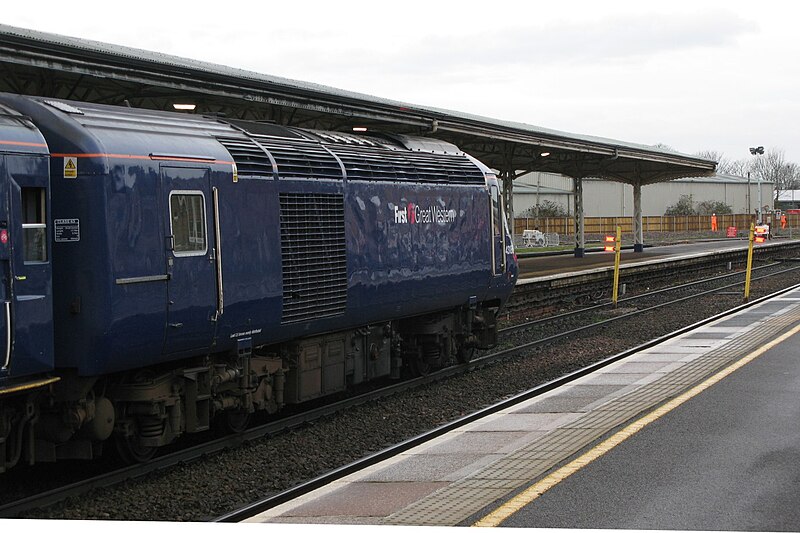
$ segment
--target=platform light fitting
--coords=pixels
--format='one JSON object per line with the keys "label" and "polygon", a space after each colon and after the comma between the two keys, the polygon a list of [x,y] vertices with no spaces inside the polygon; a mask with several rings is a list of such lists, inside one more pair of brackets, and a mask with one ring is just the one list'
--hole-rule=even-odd
{"label": "platform light fitting", "polygon": [[196,104],[178,103],[174,103],[172,107],[176,110],[183,110],[192,111],[196,109]]}
{"label": "platform light fitting", "polygon": [[364,132],[368,131],[368,129],[367,127],[359,126],[354,126],[352,129],[353,132]]}
{"label": "platform light fitting", "polygon": [[550,152],[541,152],[540,155],[542,157],[546,157],[550,155]]}

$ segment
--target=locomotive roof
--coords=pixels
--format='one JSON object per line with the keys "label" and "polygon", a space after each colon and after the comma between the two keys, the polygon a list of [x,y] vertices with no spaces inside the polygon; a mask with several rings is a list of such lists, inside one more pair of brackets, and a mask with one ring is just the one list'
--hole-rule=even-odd
{"label": "locomotive roof", "polygon": [[34,127],[29,118],[25,116],[13,109],[0,104],[0,124],[3,128],[4,133],[0,140],[0,146],[11,151],[24,152],[47,153],[47,145],[38,129]]}
{"label": "locomotive roof", "polygon": [[[200,115],[73,101],[42,97],[26,97],[65,114],[88,129],[119,129],[152,133],[210,136],[214,137],[235,135],[237,130],[255,136],[314,141],[323,144],[339,144],[397,150],[402,149],[421,152],[465,156],[464,152],[451,143],[441,140],[397,134],[361,135],[353,133],[303,129],[262,122],[231,119],[205,115]],[[9,112],[21,116],[17,112],[9,109]]]}
{"label": "locomotive roof", "polygon": [[50,142],[55,154],[90,154],[94,158],[103,160],[115,154],[214,161],[218,163],[236,162],[240,176],[340,179],[391,180],[484,184],[488,168],[450,143],[399,135],[370,136],[294,128],[273,124],[223,119],[215,117],[0,93],[0,101],[31,115]]}

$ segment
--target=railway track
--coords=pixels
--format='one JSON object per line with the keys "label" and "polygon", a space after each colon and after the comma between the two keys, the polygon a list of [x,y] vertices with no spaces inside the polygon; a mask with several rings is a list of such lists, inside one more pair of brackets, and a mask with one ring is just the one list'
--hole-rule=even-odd
{"label": "railway track", "polygon": [[[564,305],[585,304],[597,301],[609,295],[613,280],[613,267],[602,267],[583,272],[576,272],[569,276],[548,276],[535,280],[526,279],[518,283],[512,296],[506,307],[506,312],[512,316],[531,308],[536,308],[543,312]],[[666,283],[679,271],[682,279],[688,279],[727,269],[744,269],[747,258],[747,248],[741,248],[714,252],[709,254],[697,254],[679,258],[668,262],[659,262],[623,264],[620,271],[620,285],[626,285],[632,290],[649,286],[655,286]],[[800,241],[787,241],[766,247],[757,247],[753,249],[754,264],[797,257],[800,252]]]}
{"label": "railway track", "polygon": [[[240,435],[230,436],[205,443],[198,447],[166,455],[147,465],[126,468],[25,498],[0,506],[0,516],[31,516],[31,510],[62,502],[69,498],[79,500],[91,490],[119,485],[125,480],[144,477],[160,471],[165,472],[177,465],[191,464],[200,458],[217,454],[228,448],[236,448],[247,442],[254,442],[267,436],[281,434],[292,428],[300,428],[357,406],[376,402],[389,396],[394,396],[463,374],[474,373],[478,370],[543,346],[553,345],[557,340],[585,336],[590,329],[602,330],[610,324],[633,316],[629,311],[608,318],[606,322],[599,322],[592,315],[607,309],[608,305],[599,305],[549,319],[549,324],[568,324],[567,329],[554,335],[538,335],[538,339],[526,339],[520,342],[514,341],[514,345],[477,359],[466,365],[446,369],[412,381],[400,383],[387,388],[318,408],[315,412],[302,413],[255,428]],[[520,337],[520,331],[529,330],[539,333],[548,329],[542,321],[503,331],[505,337]],[[795,265],[770,265],[760,270],[773,270],[770,277],[787,276],[798,269]],[[729,283],[722,283],[711,292],[725,292],[740,282],[734,280]],[[655,297],[655,291],[649,294],[620,301],[629,307],[634,299],[643,301],[645,297]],[[589,323],[574,328],[575,317],[581,315]],[[655,311],[652,306],[636,312],[643,313]],[[693,297],[700,298],[711,293],[706,290]],[[689,289],[687,284],[679,288],[673,286],[672,291]],[[732,295],[725,295],[729,300],[737,299]],[[724,276],[729,281],[736,274]],[[754,276],[754,284],[758,283],[758,276]],[[692,283],[696,287],[702,283]],[[712,283],[704,280],[703,284]]]}
{"label": "railway track", "polygon": [[[675,294],[683,298],[691,298],[730,290],[730,296],[743,296],[742,289],[746,272],[735,272],[718,274],[712,277],[704,277],[676,285],[650,290],[618,299],[616,306],[610,299],[599,303],[580,306],[570,310],[563,310],[551,315],[539,318],[528,319],[518,316],[512,321],[517,322],[502,328],[499,332],[501,336],[507,336],[516,332],[546,327],[550,324],[562,323],[571,320],[579,320],[581,316],[589,316],[609,311],[620,310],[620,314],[629,314],[634,308],[638,311],[652,309],[664,305],[676,303]],[[792,262],[775,262],[753,267],[753,282],[772,276],[777,276],[796,271],[800,266]],[[594,321],[590,318],[585,320]]]}

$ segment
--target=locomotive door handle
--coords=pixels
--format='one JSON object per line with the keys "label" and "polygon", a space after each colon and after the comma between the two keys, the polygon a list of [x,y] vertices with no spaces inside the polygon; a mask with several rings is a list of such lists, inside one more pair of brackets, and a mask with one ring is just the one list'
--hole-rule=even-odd
{"label": "locomotive door handle", "polygon": [[183,327],[184,324],[182,323],[169,323],[169,326],[176,329]]}
{"label": "locomotive door handle", "polygon": [[5,369],[9,366],[10,362],[12,346],[12,332],[11,309],[11,302],[9,301],[4,302],[6,335],[6,345],[4,362],[1,368]]}
{"label": "locomotive door handle", "polygon": [[224,309],[224,296],[222,266],[222,251],[219,200],[219,192],[217,187],[212,187],[212,203],[214,218],[214,226],[215,242],[216,246],[212,250],[213,262],[215,262],[217,294],[217,309],[216,317],[222,316]]}

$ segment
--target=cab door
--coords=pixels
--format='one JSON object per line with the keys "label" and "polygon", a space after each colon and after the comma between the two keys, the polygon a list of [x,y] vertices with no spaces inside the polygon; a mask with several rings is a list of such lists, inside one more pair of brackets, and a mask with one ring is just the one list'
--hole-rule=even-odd
{"label": "cab door", "polygon": [[17,376],[50,370],[54,367],[53,333],[51,248],[49,236],[49,162],[47,157],[38,155],[8,155],[3,156],[4,164],[0,165],[0,177],[3,183],[0,187],[0,265],[2,269],[2,287],[0,293],[0,369]]}
{"label": "cab door", "polygon": [[210,172],[209,168],[195,168],[161,165],[161,195],[164,205],[168,285],[167,320],[164,353],[173,353],[210,347],[213,340],[217,315],[217,300],[215,258],[216,250],[211,222],[211,205]]}

